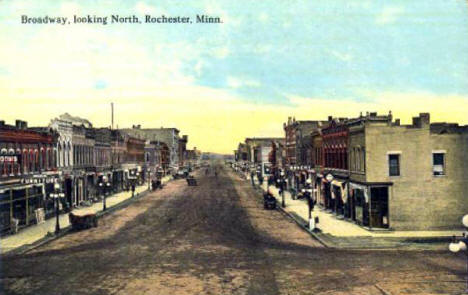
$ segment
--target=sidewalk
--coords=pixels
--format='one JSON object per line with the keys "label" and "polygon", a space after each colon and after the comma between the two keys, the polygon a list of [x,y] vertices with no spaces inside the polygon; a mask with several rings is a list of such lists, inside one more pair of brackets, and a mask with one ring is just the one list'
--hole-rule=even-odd
{"label": "sidewalk", "polygon": [[[398,231],[386,230],[372,231],[339,217],[332,213],[327,212],[316,205],[312,213],[312,218],[319,217],[317,227],[321,230],[317,233],[313,233],[314,236],[327,246],[342,248],[397,248],[426,249],[434,250],[447,248],[450,237],[460,232],[458,231]],[[308,206],[305,199],[297,200],[293,200],[289,191],[285,191],[284,197],[286,207],[282,209],[299,223],[303,225],[308,224]],[[270,191],[281,206],[281,198],[276,187],[270,186]],[[262,187],[263,191],[267,191],[267,184],[263,183]]]}
{"label": "sidewalk", "polygon": [[[43,223],[36,225],[32,225],[19,231],[17,234],[4,236],[5,237],[0,238],[0,254],[6,253],[22,246],[34,243],[45,237],[49,232],[54,233],[55,231],[56,219],[55,216],[48,219]],[[108,209],[126,200],[131,198],[132,193],[124,191],[107,197],[106,200],[106,205]],[[92,206],[79,208],[72,210],[73,213],[80,214],[85,214],[96,213],[102,211],[103,205],[102,201],[93,204]],[[59,216],[60,227],[62,230],[70,225],[69,220],[68,213],[64,213]],[[143,192],[148,189],[148,185],[146,183],[143,185],[135,188],[135,195]],[[163,183],[167,183],[171,177],[164,177],[162,181]]]}

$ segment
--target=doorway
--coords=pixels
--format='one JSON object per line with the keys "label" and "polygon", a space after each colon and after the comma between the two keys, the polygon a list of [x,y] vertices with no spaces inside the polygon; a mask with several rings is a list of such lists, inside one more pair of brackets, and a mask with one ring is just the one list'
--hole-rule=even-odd
{"label": "doorway", "polygon": [[389,228],[388,199],[388,187],[371,187],[370,207],[370,227],[383,228]]}

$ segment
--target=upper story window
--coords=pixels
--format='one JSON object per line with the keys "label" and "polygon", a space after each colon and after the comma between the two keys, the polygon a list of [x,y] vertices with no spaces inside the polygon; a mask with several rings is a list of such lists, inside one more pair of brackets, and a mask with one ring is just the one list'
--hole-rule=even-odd
{"label": "upper story window", "polygon": [[361,167],[363,172],[367,171],[366,170],[366,151],[364,147],[362,149],[362,158],[361,156],[362,163]]}
{"label": "upper story window", "polygon": [[389,176],[400,176],[400,155],[398,154],[389,154],[388,156],[389,172]]}
{"label": "upper story window", "polygon": [[438,176],[445,175],[445,153],[441,152],[433,152],[433,174],[434,176]]}

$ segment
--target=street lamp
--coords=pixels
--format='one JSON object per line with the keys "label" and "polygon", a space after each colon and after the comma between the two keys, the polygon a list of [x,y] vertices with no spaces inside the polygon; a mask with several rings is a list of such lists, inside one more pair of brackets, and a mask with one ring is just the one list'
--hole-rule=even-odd
{"label": "street lamp", "polygon": [[[466,256],[466,267],[467,271],[466,284],[466,288],[465,293],[468,293],[468,250],[467,252],[468,239],[466,233],[462,233],[462,236],[453,236],[452,241],[449,245],[449,250],[454,253],[456,253],[460,251],[464,251]],[[468,228],[468,214],[462,218],[462,222],[465,227]]]}
{"label": "street lamp", "polygon": [[54,192],[49,195],[54,199],[55,203],[55,209],[56,221],[55,234],[57,234],[60,232],[59,215],[59,198],[63,198],[65,194],[60,191],[61,186],[57,181],[54,185]]}
{"label": "street lamp", "polygon": [[284,188],[285,181],[284,179],[284,175],[285,175],[283,171],[280,174],[280,179],[281,183],[280,184],[282,200],[282,206],[284,209],[285,205]]}
{"label": "street lamp", "polygon": [[106,202],[107,192],[110,187],[110,182],[109,184],[107,176],[103,176],[102,179],[102,180],[99,184],[100,189],[101,193],[103,196],[103,211],[106,211],[107,207],[106,206]]}
{"label": "street lamp", "polygon": [[313,202],[312,195],[312,191],[311,184],[312,182],[310,178],[309,177],[306,181],[306,188],[305,190],[307,193],[308,208],[309,214],[308,213],[309,219],[309,224],[312,217],[312,213],[314,205]]}
{"label": "street lamp", "polygon": [[149,168],[147,169],[148,177],[148,191],[152,190],[151,189],[151,169]]}

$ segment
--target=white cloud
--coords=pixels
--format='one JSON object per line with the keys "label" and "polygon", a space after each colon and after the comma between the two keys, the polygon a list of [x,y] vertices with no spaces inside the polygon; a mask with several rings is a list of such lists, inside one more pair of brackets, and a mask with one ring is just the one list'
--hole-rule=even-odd
{"label": "white cloud", "polygon": [[258,81],[253,79],[234,77],[232,76],[228,76],[226,82],[228,87],[233,88],[252,87],[260,87],[261,85],[262,84]]}
{"label": "white cloud", "polygon": [[201,76],[202,71],[203,67],[204,66],[202,61],[200,59],[195,65],[194,69],[197,75],[197,76]]}
{"label": "white cloud", "polygon": [[394,7],[386,6],[376,18],[375,22],[380,25],[391,24],[395,22],[404,12],[404,9],[400,7]]}

